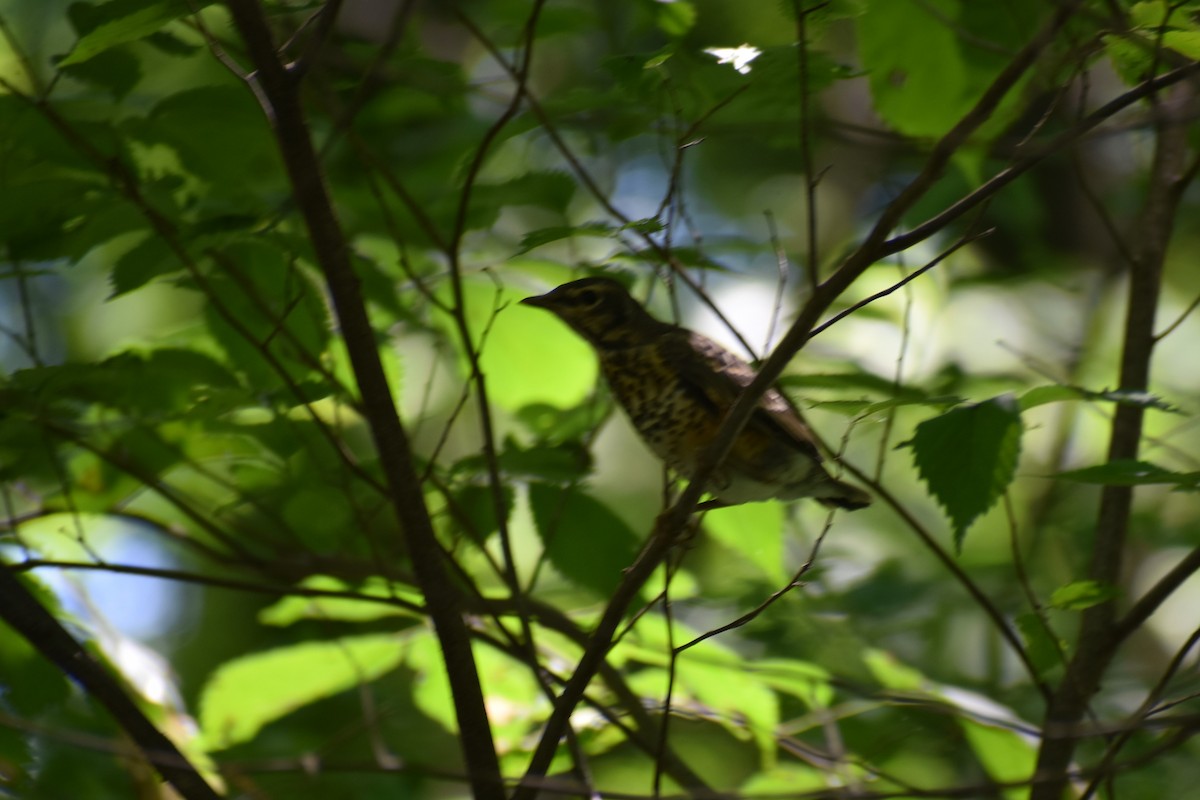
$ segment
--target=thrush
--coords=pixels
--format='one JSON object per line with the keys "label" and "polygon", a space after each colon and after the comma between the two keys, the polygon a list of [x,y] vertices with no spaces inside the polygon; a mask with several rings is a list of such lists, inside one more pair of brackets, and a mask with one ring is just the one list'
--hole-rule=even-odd
{"label": "thrush", "polygon": [[[566,283],[543,295],[526,298],[521,303],[553,312],[594,348],[611,391],[646,444],[669,468],[690,479],[701,454],[714,437],[726,413],[756,374],[748,363],[701,334],[655,319],[616,281],[598,276]],[[849,509],[865,508],[872,500],[865,491],[828,475],[811,431],[785,397],[773,387],[768,389],[706,487],[721,506],[774,499],[788,500],[811,497],[828,506]]]}

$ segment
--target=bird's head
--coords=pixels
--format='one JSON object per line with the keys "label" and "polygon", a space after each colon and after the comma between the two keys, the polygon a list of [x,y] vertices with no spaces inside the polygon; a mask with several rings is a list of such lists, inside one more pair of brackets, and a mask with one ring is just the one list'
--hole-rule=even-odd
{"label": "bird's head", "polygon": [[650,316],[619,282],[605,277],[590,277],[566,283],[543,295],[523,299],[521,303],[551,311],[597,349],[615,349],[647,343],[663,333],[675,329],[671,325],[659,321]]}

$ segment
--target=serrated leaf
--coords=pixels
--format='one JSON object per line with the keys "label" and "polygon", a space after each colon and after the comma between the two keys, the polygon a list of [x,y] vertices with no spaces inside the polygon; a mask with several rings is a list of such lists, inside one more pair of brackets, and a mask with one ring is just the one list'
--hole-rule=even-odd
{"label": "serrated leaf", "polygon": [[594,222],[571,226],[557,226],[539,229],[526,233],[522,239],[516,254],[520,255],[546,244],[577,236],[606,237],[612,236],[618,229],[601,222]]}
{"label": "serrated leaf", "polygon": [[558,572],[575,583],[607,598],[620,580],[624,570],[632,564],[637,553],[640,540],[625,523],[606,506],[576,486],[562,488],[542,483],[534,483],[529,486],[529,496],[537,533],[544,545],[546,557]]}
{"label": "serrated leaf", "polygon": [[1130,390],[1111,390],[1095,391],[1080,387],[1056,384],[1036,387],[1025,392],[1018,401],[1021,411],[1026,411],[1032,408],[1050,403],[1086,400],[1099,400],[1146,408],[1152,408],[1171,413],[1179,413],[1178,409],[1160,398],[1147,392]]}
{"label": "serrated leaf", "polygon": [[1156,396],[1144,391],[1136,390],[1107,390],[1099,392],[1088,392],[1089,399],[1099,399],[1111,401],[1123,405],[1128,405],[1146,408],[1152,408],[1171,413],[1182,413],[1176,407]]}
{"label": "serrated leaf", "polygon": [[1083,483],[1125,486],[1160,484],[1171,484],[1182,490],[1194,491],[1200,489],[1200,472],[1181,473],[1165,469],[1149,462],[1131,459],[1118,459],[1104,464],[1056,473],[1056,477]]}
{"label": "serrated leaf", "polygon": [[1070,583],[1056,589],[1051,596],[1050,601],[1051,607],[1072,611],[1080,611],[1107,601],[1117,596],[1118,592],[1116,587],[1093,580],[1084,580]]}
{"label": "serrated leaf", "polygon": [[956,548],[960,548],[966,531],[976,518],[988,510],[1012,481],[1019,455],[1022,426],[1016,399],[1010,395],[1003,395],[974,405],[960,407],[918,425],[913,439],[907,444],[913,448],[914,463],[933,496],[945,510],[954,527]]}

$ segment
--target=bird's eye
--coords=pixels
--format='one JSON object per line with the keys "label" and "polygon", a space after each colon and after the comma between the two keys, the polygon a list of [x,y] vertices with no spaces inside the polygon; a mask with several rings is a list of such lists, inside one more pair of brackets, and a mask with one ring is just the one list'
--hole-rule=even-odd
{"label": "bird's eye", "polygon": [[579,293],[578,298],[581,304],[588,307],[595,306],[599,300],[599,293],[591,289],[586,289]]}

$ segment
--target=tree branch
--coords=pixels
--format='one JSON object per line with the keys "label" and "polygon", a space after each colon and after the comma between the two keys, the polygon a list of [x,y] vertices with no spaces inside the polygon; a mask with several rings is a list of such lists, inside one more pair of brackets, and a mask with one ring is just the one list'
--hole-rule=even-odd
{"label": "tree branch", "polygon": [[442,651],[454,699],[461,746],[475,800],[499,800],[503,795],[498,762],[469,635],[462,616],[463,601],[459,590],[448,578],[415,468],[412,450],[396,409],[378,354],[375,335],[367,315],[358,278],[351,265],[347,244],[332,205],[300,102],[297,82],[279,61],[261,6],[253,0],[229,0],[227,5],[257,72],[250,78],[272,126],[300,210],[326,280],[362,398],[364,411],[388,486],[394,512],[403,531]]}
{"label": "tree branch", "polygon": [[185,800],[218,800],[219,796],[176,746],[149,720],[121,683],[109,673],[93,655],[70,635],[40,603],[7,565],[0,565],[0,617],[27,640],[44,657],[76,681],[111,714],[118,725],[130,736],[163,779],[170,783]]}
{"label": "tree branch", "polygon": [[[1189,178],[1187,166],[1189,124],[1173,111],[1182,110],[1193,94],[1188,84],[1181,84],[1168,94],[1157,115],[1157,139],[1147,195],[1140,217],[1129,279],[1128,298],[1118,387],[1125,392],[1148,390],[1152,352],[1156,343],[1155,318],[1161,290],[1162,271],[1181,196]],[[1123,639],[1117,623],[1115,601],[1110,600],[1087,609],[1082,616],[1077,646],[1064,676],[1047,709],[1036,773],[1040,778],[1031,795],[1031,800],[1059,800],[1066,786],[1070,763],[1080,737],[1075,732]],[[1089,577],[1109,587],[1119,584],[1132,506],[1133,486],[1106,485],[1101,495]],[[1132,404],[1119,404],[1115,412],[1107,460],[1137,459],[1145,408]]]}

